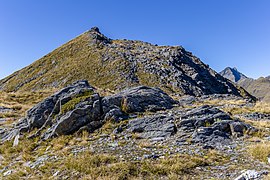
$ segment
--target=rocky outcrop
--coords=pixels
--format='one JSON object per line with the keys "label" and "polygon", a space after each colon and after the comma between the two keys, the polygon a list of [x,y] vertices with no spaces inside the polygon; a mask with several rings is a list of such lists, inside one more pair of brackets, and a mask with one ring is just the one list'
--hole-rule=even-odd
{"label": "rocky outcrop", "polygon": [[[27,131],[31,131],[37,128],[39,130],[29,137],[39,136],[43,139],[47,139],[63,135],[68,135],[76,132],[81,133],[84,129],[90,133],[103,126],[108,121],[121,124],[112,133],[125,135],[134,134],[140,138],[162,141],[166,139],[174,138],[178,139],[179,134],[184,137],[191,137],[191,142],[204,144],[209,143],[211,144],[228,142],[232,138],[243,136],[245,132],[255,131],[253,127],[238,120],[234,120],[226,113],[217,108],[208,105],[187,109],[178,108],[187,103],[192,103],[195,99],[191,97],[184,97],[178,102],[174,100],[160,89],[141,86],[130,88],[111,96],[101,97],[92,86],[89,85],[87,81],[78,81],[47,98],[29,110],[25,118],[21,119],[12,129],[0,132],[0,137],[2,141],[9,140],[15,138],[14,144],[18,144],[19,134]],[[118,122],[128,119],[128,123],[124,125]],[[215,96],[219,98],[229,98],[226,96]]]}
{"label": "rocky outcrop", "polygon": [[[87,81],[79,81],[61,90],[55,94],[47,98],[29,110],[25,118],[21,119],[11,130],[1,132],[0,136],[3,141],[10,140],[20,133],[38,128],[39,130],[31,137],[41,135],[42,139],[46,139],[57,136],[72,134],[83,129],[92,132],[103,125],[107,121],[112,121],[117,122],[129,118],[129,113],[132,113],[149,111],[153,112],[172,108],[176,101],[159,89],[142,86],[131,88],[114,95],[106,97],[100,97],[93,87],[89,85]],[[40,134],[43,129],[46,133]]]}

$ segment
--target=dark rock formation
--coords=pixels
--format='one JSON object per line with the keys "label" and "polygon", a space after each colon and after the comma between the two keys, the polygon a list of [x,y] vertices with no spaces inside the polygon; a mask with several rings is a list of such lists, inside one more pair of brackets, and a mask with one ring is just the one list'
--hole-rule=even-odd
{"label": "dark rock formation", "polygon": [[[199,107],[188,109],[180,109],[175,106],[180,105],[194,103],[197,98],[191,97],[184,97],[178,102],[174,100],[160,89],[143,86],[130,88],[113,95],[105,97],[100,97],[93,87],[89,85],[87,81],[78,81],[55,94],[47,98],[29,110],[26,117],[22,119],[10,130],[0,130],[0,137],[2,141],[10,140],[16,137],[14,143],[18,145],[19,134],[28,131],[32,131],[35,127],[39,130],[29,137],[40,136],[42,140],[62,135],[67,135],[75,133],[80,133],[85,130],[90,133],[103,126],[103,124],[109,121],[113,123],[119,123],[120,121],[129,119],[127,124],[121,124],[112,132],[115,134],[121,134],[124,136],[135,133],[138,138],[150,139],[154,141],[161,141],[176,137],[177,141],[180,135],[179,141],[183,141],[182,137],[191,137],[191,142],[204,144],[205,143],[213,147],[215,143],[224,143],[229,142],[231,138],[243,136],[245,132],[255,131],[253,127],[238,120],[234,120],[226,113],[214,107],[206,105]],[[141,118],[137,116],[144,114]]]}
{"label": "dark rock formation", "polygon": [[206,105],[193,109],[189,110],[184,114],[181,116],[180,117],[181,120],[177,123],[177,126],[182,129],[190,131],[196,129],[200,127],[210,126],[216,122],[216,121],[225,120],[230,120],[231,118],[229,115],[222,111],[216,108]]}
{"label": "dark rock formation", "polygon": [[74,98],[79,97],[85,95],[83,94],[91,93],[95,90],[90,86],[87,81],[79,81],[61,90],[55,94],[47,98],[46,99],[35,106],[28,111],[27,114],[26,118],[31,129],[36,128],[40,128],[44,125],[46,121],[50,121],[53,116],[57,114],[61,111],[61,107]]}

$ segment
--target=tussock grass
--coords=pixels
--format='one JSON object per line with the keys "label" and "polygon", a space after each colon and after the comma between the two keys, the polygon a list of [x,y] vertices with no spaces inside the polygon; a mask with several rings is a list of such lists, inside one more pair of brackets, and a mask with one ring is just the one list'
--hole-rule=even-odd
{"label": "tussock grass", "polygon": [[269,160],[267,159],[270,154],[270,142],[262,141],[264,142],[261,142],[248,146],[247,151],[252,157],[259,160],[263,162],[267,162]]}
{"label": "tussock grass", "polygon": [[12,109],[9,111],[0,113],[0,118],[4,118],[8,120],[4,122],[0,125],[9,125],[15,121],[26,115],[26,111],[32,107],[36,104],[44,99],[50,95],[54,93],[55,90],[51,89],[51,90],[32,92],[18,92],[14,93],[14,92],[9,93],[5,92],[0,92],[0,106],[1,106]]}
{"label": "tussock grass", "polygon": [[146,160],[133,162],[119,161],[116,157],[109,155],[104,154],[102,155],[96,155],[89,152],[85,152],[74,156],[69,156],[64,162],[64,167],[70,171],[76,171],[82,173],[86,177],[92,179],[105,179],[109,177],[113,177],[117,179],[125,179],[134,178],[145,179],[161,177],[163,176],[178,177],[185,174],[192,174],[192,171],[195,167],[208,165],[209,162],[205,158],[193,156],[185,155],[180,155],[155,161],[151,160]]}
{"label": "tussock grass", "polygon": [[205,104],[212,105],[219,105],[219,106],[231,104],[229,105],[242,105],[246,103],[246,101],[244,100],[232,100],[234,99],[230,100],[223,100],[216,99],[212,100],[207,100],[200,103],[197,103],[201,105]]}
{"label": "tussock grass", "polygon": [[230,113],[234,115],[236,114],[251,113],[257,112],[260,113],[270,114],[270,104],[268,103],[261,102],[257,102],[254,106],[250,107],[231,107],[223,108],[223,110]]}

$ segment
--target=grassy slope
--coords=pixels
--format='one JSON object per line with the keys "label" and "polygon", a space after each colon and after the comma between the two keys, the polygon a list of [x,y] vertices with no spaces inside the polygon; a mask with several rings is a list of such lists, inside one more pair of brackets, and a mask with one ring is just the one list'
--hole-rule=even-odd
{"label": "grassy slope", "polygon": [[[63,86],[71,83],[79,79],[87,79],[92,85],[106,89],[108,88],[113,90],[119,88],[118,85],[123,85],[126,83],[124,77],[119,73],[126,73],[129,65],[127,61],[123,61],[121,58],[117,58],[114,62],[102,62],[101,52],[105,50],[101,48],[95,48],[89,45],[89,37],[87,33],[85,33],[57,49],[16,73],[16,76],[12,75],[0,81],[0,84],[8,81],[3,89],[7,91],[15,91],[19,89],[20,91],[33,90]],[[114,79],[110,78],[112,75]]]}

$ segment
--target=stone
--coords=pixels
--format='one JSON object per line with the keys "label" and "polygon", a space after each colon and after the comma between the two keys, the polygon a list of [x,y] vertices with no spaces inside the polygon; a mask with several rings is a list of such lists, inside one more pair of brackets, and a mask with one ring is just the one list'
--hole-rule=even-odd
{"label": "stone", "polygon": [[29,125],[31,129],[36,128],[41,128],[45,123],[47,121],[54,115],[52,114],[58,114],[60,111],[61,106],[63,105],[73,98],[77,96],[79,96],[85,93],[90,91],[91,92],[94,90],[92,86],[89,85],[87,81],[82,80],[76,82],[71,85],[64,88],[58,92],[51,96],[47,98],[43,101],[39,103],[29,110],[27,113],[26,119],[28,120]]}
{"label": "stone", "polygon": [[244,134],[244,132],[254,131],[254,128],[251,126],[245,123],[238,121],[239,122],[234,122],[230,123],[230,128],[232,136],[237,137],[243,136]]}
{"label": "stone", "polygon": [[13,146],[14,147],[18,145],[19,143],[19,139],[20,135],[18,134],[17,134],[14,139]]}
{"label": "stone", "polygon": [[152,88],[144,86],[138,86],[140,87],[136,87],[125,90],[115,95],[110,96],[102,98],[102,105],[104,113],[107,114],[110,110],[115,108],[115,106],[127,113],[153,111],[153,112],[161,110],[169,109],[173,107],[173,104],[176,104],[176,101],[175,101],[169,96],[161,90],[157,88]]}
{"label": "stone", "polygon": [[9,170],[3,173],[3,175],[4,177],[9,175],[14,171],[11,170]]}
{"label": "stone", "polygon": [[4,107],[5,106],[0,106],[0,113],[4,113],[11,112],[14,110],[12,108]]}
{"label": "stone", "polygon": [[244,171],[241,175],[234,179],[237,180],[258,180],[262,179],[262,177],[264,174],[268,174],[265,172],[259,172],[255,170],[248,170]]}
{"label": "stone", "polygon": [[128,125],[127,130],[134,133],[139,133],[140,135],[140,137],[148,139],[166,138],[171,136],[175,134],[177,130],[175,125],[174,123],[174,119],[171,117],[166,116],[162,115],[157,115],[153,116],[149,116],[141,118],[134,119],[129,121]]}
{"label": "stone", "polygon": [[58,116],[53,125],[44,133],[42,137],[46,139],[56,136],[72,134],[79,130],[81,128],[87,125],[88,131],[91,132],[98,128],[102,125],[100,118],[101,118],[101,105],[99,100],[99,96],[93,95],[92,96],[88,98],[84,101],[76,105],[75,109],[72,110],[62,115]]}
{"label": "stone", "polygon": [[203,106],[191,109],[179,116],[180,120],[177,124],[177,126],[187,130],[195,129],[201,127],[209,126],[213,124],[217,121],[224,120],[228,120],[232,119],[228,114],[216,108],[206,105],[204,106]]}
{"label": "stone", "polygon": [[115,108],[114,108],[110,110],[108,111],[110,112],[107,112],[104,118],[105,123],[106,122],[108,121],[115,122],[120,122],[120,121],[128,118],[128,115],[127,115],[117,107]]}

